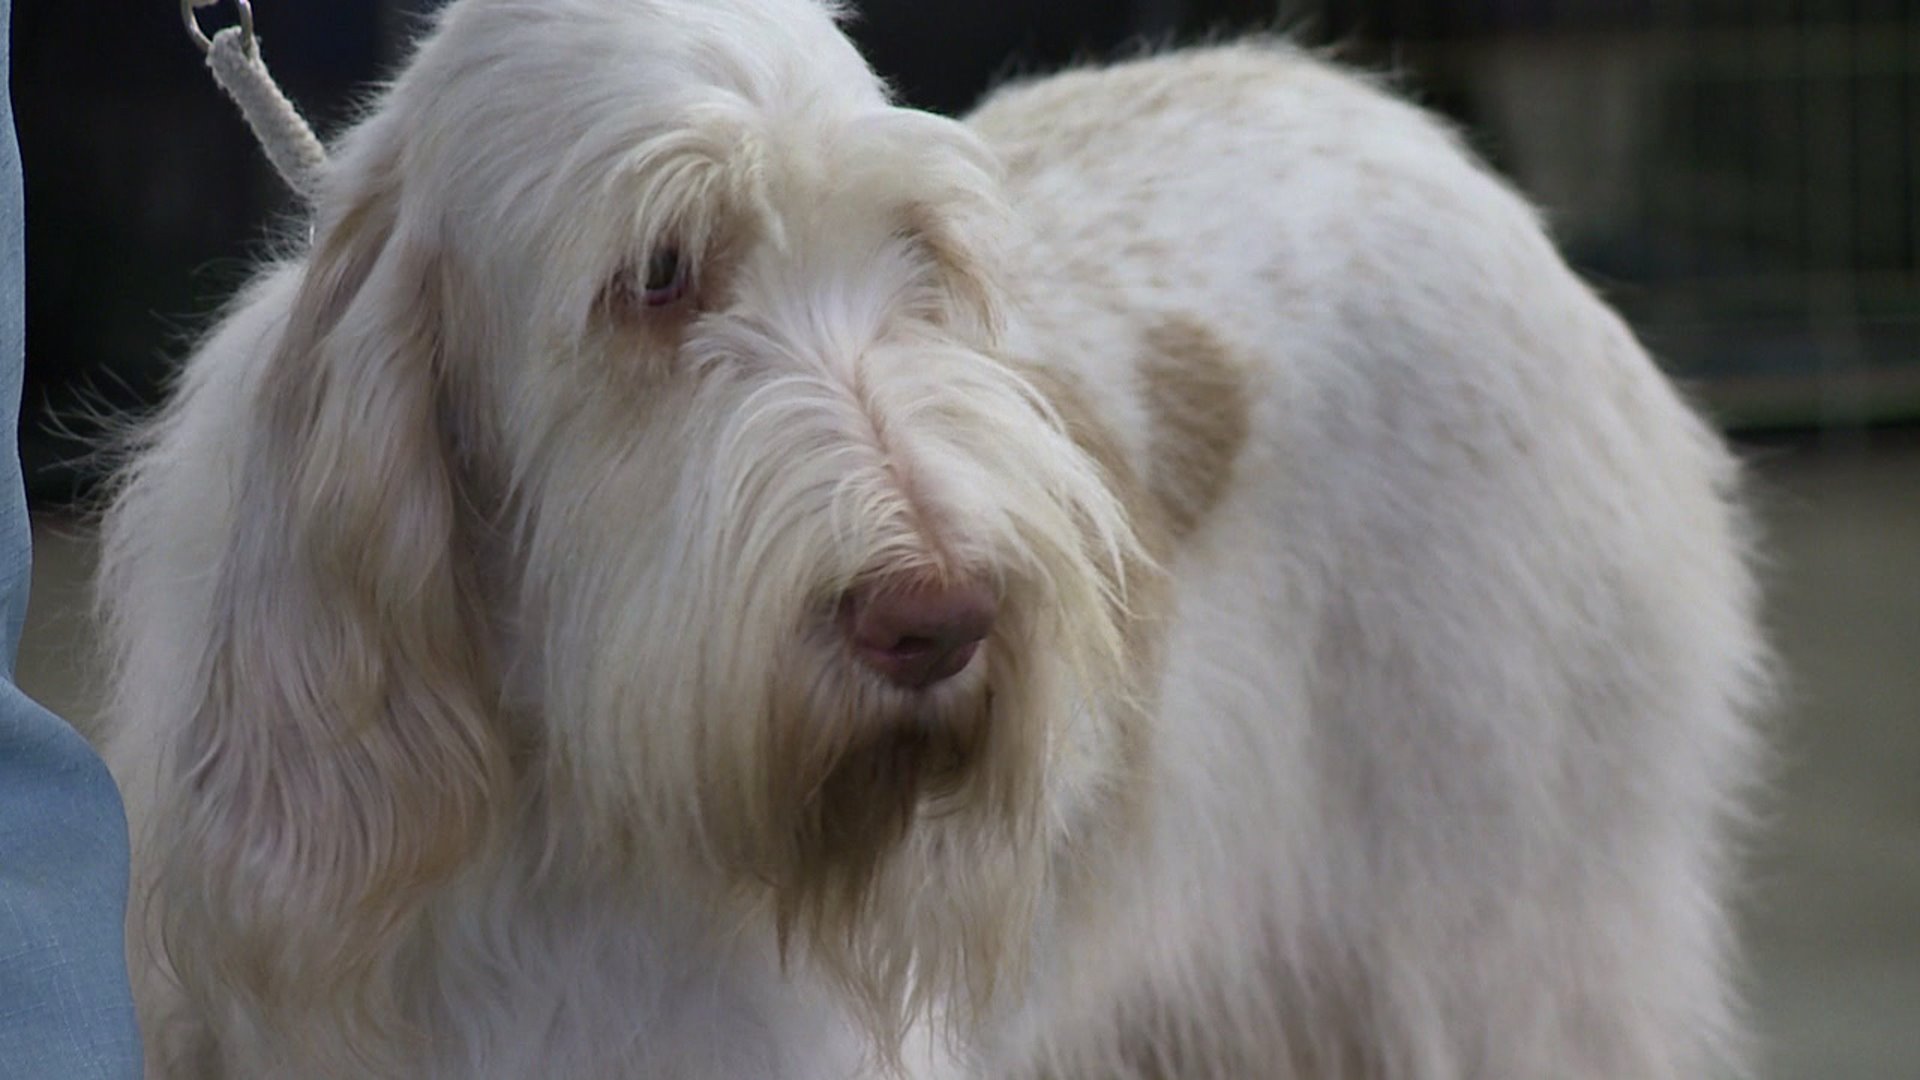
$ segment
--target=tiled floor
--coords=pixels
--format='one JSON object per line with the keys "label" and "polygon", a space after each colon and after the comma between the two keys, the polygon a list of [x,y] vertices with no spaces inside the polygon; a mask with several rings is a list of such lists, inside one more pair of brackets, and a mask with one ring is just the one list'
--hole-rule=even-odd
{"label": "tiled floor", "polygon": [[[1754,963],[1752,998],[1768,1050],[1767,1080],[1913,1080],[1920,1077],[1920,436],[1880,436],[1756,450],[1763,509],[1771,530],[1774,623],[1794,678],[1793,699],[1780,724],[1781,772],[1764,842],[1757,854],[1749,927]],[[18,679],[32,693],[87,728],[96,689],[82,586],[93,552],[83,529],[65,520],[36,521],[35,593]]]}

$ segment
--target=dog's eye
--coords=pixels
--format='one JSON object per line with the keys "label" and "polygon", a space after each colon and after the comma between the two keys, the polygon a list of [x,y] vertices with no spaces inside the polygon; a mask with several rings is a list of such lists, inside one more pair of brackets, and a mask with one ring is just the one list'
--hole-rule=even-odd
{"label": "dog's eye", "polygon": [[687,294],[689,283],[688,261],[683,259],[677,247],[667,246],[656,250],[649,256],[641,297],[643,304],[648,307],[661,307],[672,303]]}

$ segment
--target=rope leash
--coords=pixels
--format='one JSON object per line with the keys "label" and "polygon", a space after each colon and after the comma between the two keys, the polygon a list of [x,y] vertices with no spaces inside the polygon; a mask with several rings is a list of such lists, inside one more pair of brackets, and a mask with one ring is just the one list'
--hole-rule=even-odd
{"label": "rope leash", "polygon": [[313,201],[327,165],[326,151],[302,116],[276,84],[260,56],[249,0],[232,0],[238,11],[239,22],[207,37],[198,24],[195,9],[217,5],[223,0],[181,0],[181,11],[189,35],[206,56],[208,66],[220,88],[236,103],[272,165],[287,185],[306,202]]}

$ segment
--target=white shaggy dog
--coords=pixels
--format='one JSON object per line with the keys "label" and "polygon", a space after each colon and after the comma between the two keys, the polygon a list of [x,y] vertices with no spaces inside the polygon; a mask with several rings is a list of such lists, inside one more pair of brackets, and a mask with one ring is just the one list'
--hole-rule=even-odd
{"label": "white shaggy dog", "polygon": [[1175,54],[1004,91],[964,125],[895,107],[817,0],[458,0],[370,115],[337,144],[308,252],[263,274],[190,362],[179,396],[141,445],[109,514],[102,594],[117,658],[114,755],[139,835],[132,952],[157,1077],[1052,1078],[1690,1078],[1739,1067],[1726,912],[1731,842],[1764,672],[1729,456],[1547,242],[1531,212],[1427,117],[1356,79],[1274,43]]}

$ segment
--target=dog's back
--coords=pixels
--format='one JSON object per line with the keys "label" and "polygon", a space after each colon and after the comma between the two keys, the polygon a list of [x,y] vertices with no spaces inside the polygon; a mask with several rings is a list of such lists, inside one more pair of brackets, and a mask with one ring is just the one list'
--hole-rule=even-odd
{"label": "dog's back", "polygon": [[1472,161],[1449,131],[1376,87],[1284,46],[1251,44],[1173,55],[1013,87],[971,118],[1008,164],[1011,197],[1031,235],[1015,263],[1049,355],[1118,427],[1172,530],[1175,610],[1152,754],[1150,839],[1137,864],[1102,883],[1109,909],[1056,947],[1012,1057],[1053,1054],[1060,1075],[1112,1075],[1114,1053],[1157,1075],[1445,1077],[1700,1077],[1740,1059],[1727,920],[1731,835],[1756,764],[1751,715],[1766,685],[1734,460],[1658,372],[1626,328],[1565,266],[1524,203]]}

